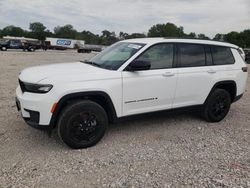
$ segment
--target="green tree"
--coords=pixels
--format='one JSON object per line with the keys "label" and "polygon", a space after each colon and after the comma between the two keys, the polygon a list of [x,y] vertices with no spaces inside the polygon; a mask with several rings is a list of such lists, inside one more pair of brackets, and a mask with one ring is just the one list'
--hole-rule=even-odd
{"label": "green tree", "polygon": [[54,32],[53,34],[50,30],[46,29],[48,30],[45,30],[45,36],[48,37],[54,37]]}
{"label": "green tree", "polygon": [[250,29],[246,30],[245,30],[242,32],[240,34],[241,41],[243,41],[243,46],[241,47],[246,48],[250,48]]}
{"label": "green tree", "polygon": [[250,29],[246,29],[248,30],[245,30],[241,32],[237,32],[233,31],[226,34],[216,34],[214,38],[214,40],[219,40],[221,37],[223,40],[224,41],[234,44],[243,48],[249,48],[250,46]]}
{"label": "green tree", "polygon": [[2,32],[2,36],[6,36],[9,35],[7,36],[22,37],[24,34],[24,30],[22,28],[11,25],[10,26],[6,26],[8,27],[3,28]]}
{"label": "green tree", "polygon": [[46,37],[46,33],[45,30],[46,28],[42,23],[38,22],[33,22],[35,23],[30,23],[30,24],[29,28],[31,32],[30,35],[33,38],[40,39],[38,40],[44,41]]}
{"label": "green tree", "polygon": [[193,39],[197,38],[196,33],[194,32],[192,32],[188,34],[187,37]]}
{"label": "green tree", "polygon": [[72,25],[68,24],[69,25],[62,26],[58,26],[54,28],[54,31],[55,37],[62,38],[67,38],[76,39],[78,35],[78,32],[74,29]]}
{"label": "green tree", "polygon": [[82,32],[78,34],[78,39],[83,40],[84,40],[86,44],[99,44],[100,39],[98,35],[96,35],[89,31],[85,31],[86,30],[82,31]]}
{"label": "green tree", "polygon": [[244,40],[240,35],[240,33],[234,31],[232,32],[231,32],[225,35],[225,41],[226,41],[233,44],[243,47],[244,47]]}
{"label": "green tree", "polygon": [[198,34],[197,38],[200,39],[204,39],[209,40],[210,38],[206,36],[207,35],[200,33],[202,34]]}
{"label": "green tree", "polygon": [[177,27],[175,24],[171,23],[167,23],[165,24],[158,24],[151,27],[148,32],[148,36],[151,37],[181,37],[185,36],[183,29],[183,27]]}
{"label": "green tree", "polygon": [[119,39],[122,40],[127,39],[129,35],[128,33],[124,32],[121,31],[119,34]]}
{"label": "green tree", "polygon": [[224,34],[217,33],[214,37],[213,40],[220,41],[224,41]]}
{"label": "green tree", "polygon": [[127,39],[140,38],[144,38],[147,36],[145,34],[141,33],[133,33],[129,35],[125,38]]}
{"label": "green tree", "polygon": [[115,32],[111,32],[107,30],[103,30],[105,31],[102,31],[102,35],[100,36],[101,40],[101,44],[106,45],[110,45],[118,41],[119,40],[116,36]]}

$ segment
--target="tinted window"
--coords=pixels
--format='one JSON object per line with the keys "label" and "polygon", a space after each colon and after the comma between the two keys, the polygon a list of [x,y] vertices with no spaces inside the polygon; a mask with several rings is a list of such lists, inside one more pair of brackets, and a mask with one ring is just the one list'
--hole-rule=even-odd
{"label": "tinted window", "polygon": [[204,47],[203,45],[189,44],[179,44],[178,46],[180,66],[183,67],[192,67],[201,66],[205,66],[205,62],[206,60]]}
{"label": "tinted window", "polygon": [[211,48],[212,53],[213,61],[215,65],[219,65],[234,64],[235,61],[230,48],[225,47],[221,47],[213,46]]}
{"label": "tinted window", "polygon": [[151,69],[157,69],[172,68],[173,64],[174,50],[174,45],[172,44],[159,44],[152,47],[147,50],[140,56],[139,56],[138,60],[147,61],[149,61],[151,64]]}

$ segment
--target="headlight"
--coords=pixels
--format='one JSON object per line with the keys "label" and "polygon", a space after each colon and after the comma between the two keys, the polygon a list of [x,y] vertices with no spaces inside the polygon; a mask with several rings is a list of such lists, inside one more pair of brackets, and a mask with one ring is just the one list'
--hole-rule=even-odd
{"label": "headlight", "polygon": [[53,86],[49,84],[35,84],[20,82],[20,86],[23,92],[39,93],[46,93],[50,91],[51,90]]}

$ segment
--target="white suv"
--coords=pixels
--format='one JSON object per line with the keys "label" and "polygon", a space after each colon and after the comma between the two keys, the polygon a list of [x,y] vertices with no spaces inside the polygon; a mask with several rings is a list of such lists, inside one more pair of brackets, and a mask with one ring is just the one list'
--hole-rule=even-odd
{"label": "white suv", "polygon": [[19,76],[19,85],[16,90],[16,96],[17,106],[26,122],[33,127],[51,129],[57,127],[59,135],[66,144],[73,148],[85,148],[94,145],[103,137],[108,124],[119,118],[132,115],[184,107],[197,106],[202,107],[203,117],[210,122],[219,122],[226,116],[232,103],[241,98],[245,89],[247,78],[247,66],[238,51],[238,46],[226,43],[202,40],[178,39],[149,38],[128,40],[116,43],[88,61],[40,66],[24,69]]}

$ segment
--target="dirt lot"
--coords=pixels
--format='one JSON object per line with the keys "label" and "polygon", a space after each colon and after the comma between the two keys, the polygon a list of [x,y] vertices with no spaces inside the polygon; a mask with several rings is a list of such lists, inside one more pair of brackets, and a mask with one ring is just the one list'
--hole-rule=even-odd
{"label": "dirt lot", "polygon": [[[45,132],[33,129],[25,124],[16,109],[14,100],[18,74],[21,69],[35,65],[81,60],[89,58],[92,54],[78,54],[74,52],[41,52],[29,53],[9,51],[0,53],[0,187],[196,187],[250,187],[250,93],[246,92],[242,100],[232,105],[231,111],[225,120],[219,123],[211,124],[204,121],[194,114],[187,111],[179,113],[161,113],[128,120],[110,126],[109,131],[99,144],[94,147],[83,150],[71,150],[60,141],[56,133],[52,133],[52,139]],[[246,89],[250,90],[250,81]]]}

